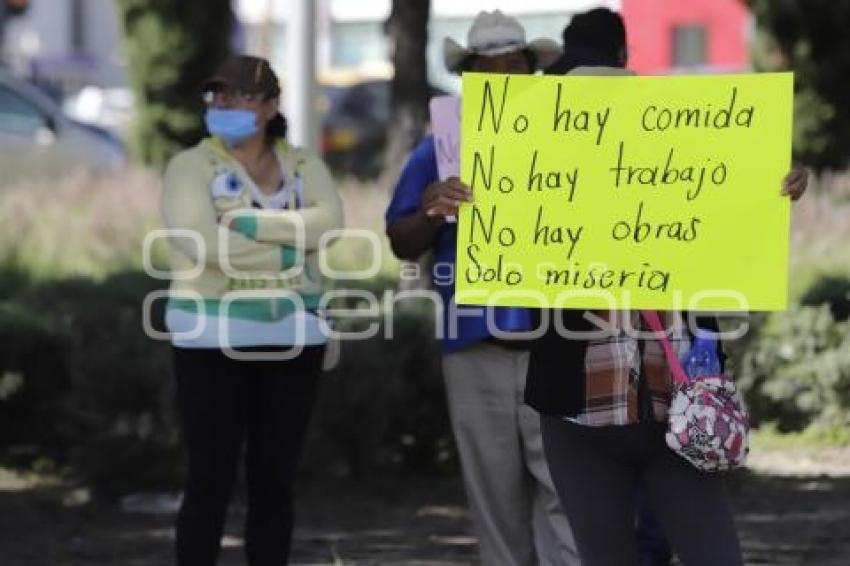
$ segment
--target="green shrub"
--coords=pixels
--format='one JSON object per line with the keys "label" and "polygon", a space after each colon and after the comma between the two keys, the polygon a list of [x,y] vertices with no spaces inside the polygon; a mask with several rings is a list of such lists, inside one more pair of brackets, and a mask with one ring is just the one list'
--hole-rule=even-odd
{"label": "green shrub", "polygon": [[837,275],[827,275],[820,279],[805,292],[801,298],[801,304],[808,306],[818,306],[825,304],[829,306],[833,316],[838,321],[844,321],[850,318],[850,278]]}
{"label": "green shrub", "polygon": [[817,450],[833,447],[850,447],[850,427],[839,427],[811,426],[800,432],[779,432],[775,423],[768,423],[753,431],[751,438],[751,448],[758,451]]}
{"label": "green shrub", "polygon": [[[343,341],[338,365],[324,377],[313,428],[305,457],[305,468],[312,469],[328,466],[343,473],[362,475],[377,470],[404,470],[428,473],[452,470],[455,464],[441,372],[439,346],[434,337],[433,316],[416,303],[397,307],[392,314],[393,340],[384,339],[385,325],[381,324],[377,335],[367,340]],[[337,326],[344,331],[362,330],[364,323],[344,322]]]}
{"label": "green shrub", "polygon": [[26,461],[37,455],[40,450],[60,456],[64,442],[64,432],[58,423],[67,422],[64,401],[70,382],[67,364],[67,338],[56,325],[22,305],[11,302],[1,302],[0,307],[0,413],[0,446],[9,447],[12,458]]}
{"label": "green shrub", "polygon": [[[0,352],[0,458],[7,464],[29,467],[50,460],[107,496],[142,489],[177,488],[181,469],[180,443],[173,400],[173,383],[169,345],[151,340],[142,330],[141,305],[145,294],[166,285],[138,272],[111,275],[100,281],[82,278],[34,282],[15,275],[0,279],[0,342],[4,345]],[[384,340],[383,328],[372,340],[343,342],[339,366],[325,376],[305,455],[305,469],[313,473],[332,468],[359,475],[375,470],[410,470],[423,473],[454,469],[453,452],[431,315],[414,304],[399,305],[393,316],[394,340]],[[341,320],[340,325],[350,331],[362,323]],[[161,328],[162,310],[154,313],[155,325]],[[374,281],[376,292],[390,283]]]}
{"label": "green shrub", "polygon": [[798,307],[786,313],[776,313],[770,317],[747,348],[739,368],[739,381],[746,394],[755,422],[776,421],[780,431],[800,431],[811,425],[830,427],[850,425],[850,322],[835,320],[828,305],[817,307]]}
{"label": "green shrub", "polygon": [[144,294],[163,285],[138,272],[113,275],[99,282],[84,278],[43,282],[19,289],[0,309],[0,338],[6,346],[0,359],[0,374],[21,376],[19,388],[0,401],[4,420],[0,435],[0,448],[14,464],[25,465],[45,456],[67,467],[105,494],[119,494],[131,488],[173,485],[179,468],[176,431],[172,406],[170,359],[167,345],[151,341],[142,330],[141,305]]}

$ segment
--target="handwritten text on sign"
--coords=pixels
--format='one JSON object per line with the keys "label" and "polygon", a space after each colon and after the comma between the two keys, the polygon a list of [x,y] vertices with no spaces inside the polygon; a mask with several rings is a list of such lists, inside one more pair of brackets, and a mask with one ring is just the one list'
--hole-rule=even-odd
{"label": "handwritten text on sign", "polygon": [[569,77],[463,74],[461,179],[473,189],[475,203],[463,206],[458,220],[457,303],[580,308],[638,308],[715,310],[778,310],[786,307],[789,204],[780,194],[781,182],[790,165],[792,74],[668,77]]}

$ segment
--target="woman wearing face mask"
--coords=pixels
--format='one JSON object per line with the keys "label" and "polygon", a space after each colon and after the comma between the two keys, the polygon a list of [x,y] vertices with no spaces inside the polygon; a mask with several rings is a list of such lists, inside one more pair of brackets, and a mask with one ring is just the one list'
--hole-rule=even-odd
{"label": "woman wearing face mask", "polygon": [[188,462],[184,498],[177,522],[176,551],[179,565],[214,565],[217,559],[226,513],[244,443],[248,506],[245,530],[245,551],[250,565],[283,565],[288,557],[292,528],[292,484],[295,466],[314,399],[326,343],[326,327],[317,310],[323,290],[315,255],[324,233],[342,226],[341,202],[323,162],[309,152],[290,146],[285,140],[286,122],[278,110],[280,89],[277,78],[266,60],[236,55],[224,62],[202,91],[208,107],[204,118],[211,137],[172,158],[164,177],[162,203],[164,219],[170,234],[172,281],[165,319],[172,336],[178,407]]}

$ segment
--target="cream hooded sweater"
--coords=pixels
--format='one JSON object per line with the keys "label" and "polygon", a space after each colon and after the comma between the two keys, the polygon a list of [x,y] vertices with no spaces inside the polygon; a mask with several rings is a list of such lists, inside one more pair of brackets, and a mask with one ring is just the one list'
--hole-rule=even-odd
{"label": "cream hooded sweater", "polygon": [[[176,155],[168,165],[164,176],[161,205],[166,227],[172,231],[169,237],[172,278],[169,307],[224,317],[222,301],[227,299],[227,317],[263,321],[276,321],[300,309],[314,309],[319,303],[324,289],[317,262],[317,249],[329,241],[324,235],[343,226],[342,205],[333,181],[323,162],[313,154],[279,141],[275,146],[285,174],[284,187],[289,189],[291,204],[288,209],[274,210],[251,208],[256,188],[242,166],[228,154],[220,139],[208,138],[197,145]],[[282,293],[286,297],[271,297],[270,289]]]}

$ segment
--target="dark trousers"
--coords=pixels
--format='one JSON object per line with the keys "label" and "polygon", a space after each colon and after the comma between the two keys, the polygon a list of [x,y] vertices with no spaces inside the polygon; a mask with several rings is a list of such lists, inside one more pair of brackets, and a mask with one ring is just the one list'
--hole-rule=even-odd
{"label": "dark trousers", "polygon": [[669,566],[672,561],[672,550],[664,532],[650,505],[644,487],[638,486],[636,503],[637,509],[636,538],[640,566]]}
{"label": "dark trousers", "polygon": [[228,358],[218,349],[174,349],[174,365],[177,384],[177,402],[188,463],[183,502],[177,519],[176,536],[177,561],[179,566],[213,566],[217,560],[230,497],[235,482],[244,443],[247,493],[247,518],[245,528],[245,550],[250,566],[280,566],[287,563],[293,526],[292,483],[302,441],[315,399],[317,381],[321,366],[323,347],[308,347],[296,358],[286,361],[239,361]]}
{"label": "dark trousers", "polygon": [[637,490],[642,487],[652,509],[684,566],[737,566],[743,564],[737,534],[721,475],[701,473],[669,449],[664,442],[664,424],[652,423],[594,428],[575,424],[556,417],[543,416],[541,421],[545,454],[553,480],[573,531],[583,566],[633,566],[639,563],[634,529]]}

